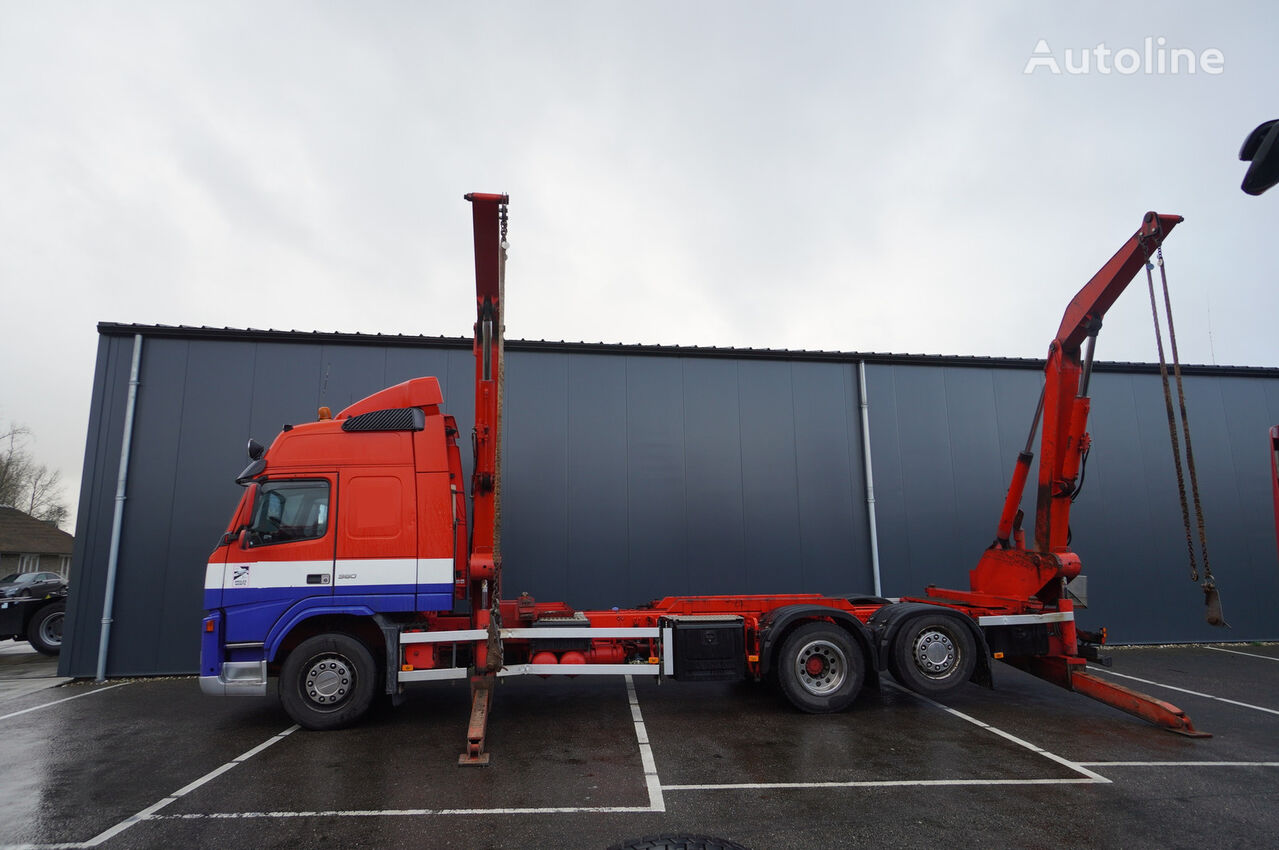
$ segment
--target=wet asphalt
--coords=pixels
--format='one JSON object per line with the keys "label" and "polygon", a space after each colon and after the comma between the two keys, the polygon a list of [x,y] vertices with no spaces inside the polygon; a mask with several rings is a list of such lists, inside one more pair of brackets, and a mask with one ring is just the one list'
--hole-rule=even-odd
{"label": "wet asphalt", "polygon": [[1279,827],[1279,646],[1221,645],[1230,652],[1201,647],[1116,649],[1109,677],[1180,706],[1211,739],[1183,738],[999,664],[994,691],[971,685],[941,706],[887,685],[868,687],[851,711],[831,716],[800,715],[765,685],[634,682],[635,712],[623,679],[507,680],[497,690],[490,727],[491,767],[457,767],[469,708],[465,686],[439,685],[414,690],[402,707],[382,707],[361,727],[326,734],[295,730],[275,699],[204,698],[193,678],[59,684],[50,663],[18,649],[0,648],[0,846],[237,847],[605,848],[629,838],[660,833],[712,834],[754,848],[922,847],[1270,847]]}

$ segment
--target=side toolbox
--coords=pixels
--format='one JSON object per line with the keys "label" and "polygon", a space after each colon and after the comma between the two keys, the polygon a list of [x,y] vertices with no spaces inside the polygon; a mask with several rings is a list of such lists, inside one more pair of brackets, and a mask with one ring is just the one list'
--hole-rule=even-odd
{"label": "side toolbox", "polygon": [[713,615],[670,616],[668,622],[673,631],[674,657],[674,679],[682,681],[728,681],[745,678],[746,670],[744,621],[740,616]]}

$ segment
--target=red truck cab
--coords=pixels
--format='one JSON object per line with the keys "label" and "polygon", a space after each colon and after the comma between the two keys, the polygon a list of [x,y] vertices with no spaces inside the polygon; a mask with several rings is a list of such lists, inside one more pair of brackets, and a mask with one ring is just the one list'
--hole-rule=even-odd
{"label": "red truck cab", "polygon": [[285,428],[267,450],[250,447],[257,456],[238,479],[246,488],[229,527],[209,559],[205,587],[206,626],[201,678],[206,692],[225,693],[228,688],[265,694],[267,666],[275,660],[286,638],[308,620],[371,616],[391,612],[450,611],[464,566],[466,513],[460,486],[461,470],[454,419],[440,413],[441,393],[436,378],[417,378],[375,393],[329,418]]}

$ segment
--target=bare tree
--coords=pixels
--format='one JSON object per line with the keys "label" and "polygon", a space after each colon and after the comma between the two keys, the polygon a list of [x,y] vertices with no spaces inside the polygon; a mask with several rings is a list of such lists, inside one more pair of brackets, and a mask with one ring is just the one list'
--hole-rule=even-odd
{"label": "bare tree", "polygon": [[24,447],[30,432],[25,426],[13,425],[6,432],[0,435],[0,442],[3,446],[0,456],[0,505],[14,507],[18,507],[24,488],[23,483],[27,478],[30,462]]}
{"label": "bare tree", "polygon": [[44,464],[30,466],[26,484],[26,503],[24,510],[31,516],[44,521],[59,525],[66,520],[69,512],[62,500],[61,473],[57,470],[51,470]]}
{"label": "bare tree", "polygon": [[0,437],[0,505],[14,507],[27,513],[37,519],[59,525],[67,519],[69,511],[64,501],[59,471],[49,469],[47,465],[36,463],[25,445],[30,437],[30,431],[26,426],[12,424]]}

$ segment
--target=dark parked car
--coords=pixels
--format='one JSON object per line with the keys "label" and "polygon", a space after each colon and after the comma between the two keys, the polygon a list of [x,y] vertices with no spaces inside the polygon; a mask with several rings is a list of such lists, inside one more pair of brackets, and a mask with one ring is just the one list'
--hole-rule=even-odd
{"label": "dark parked car", "polygon": [[37,572],[12,574],[0,579],[0,639],[26,640],[38,651],[47,655],[59,655],[63,639],[63,630],[68,585],[55,573]]}
{"label": "dark parked car", "polygon": [[58,574],[50,572],[35,572],[33,573],[12,573],[0,579],[0,598],[29,597],[43,597],[53,592],[66,589],[67,584]]}

